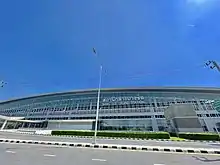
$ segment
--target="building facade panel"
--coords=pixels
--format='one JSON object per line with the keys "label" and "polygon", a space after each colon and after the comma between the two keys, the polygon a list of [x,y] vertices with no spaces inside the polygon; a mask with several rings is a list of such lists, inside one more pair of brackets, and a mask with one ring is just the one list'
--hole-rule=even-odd
{"label": "building facade panel", "polygon": [[[102,89],[101,92],[100,104],[99,119],[101,121],[101,125],[100,129],[107,130],[129,130],[152,131],[166,131],[167,125],[164,115],[164,112],[169,106],[177,104],[192,104],[203,127],[204,131],[208,131],[212,132],[220,129],[215,123],[220,122],[220,116],[213,105],[213,101],[220,99],[220,89],[212,88],[135,88],[129,89]],[[77,91],[62,93],[57,93],[41,95],[32,97],[13,100],[2,102],[0,104],[0,115],[3,115],[11,117],[25,117],[25,119],[34,120],[84,120],[95,119],[97,104],[97,90],[86,90],[84,91]]]}

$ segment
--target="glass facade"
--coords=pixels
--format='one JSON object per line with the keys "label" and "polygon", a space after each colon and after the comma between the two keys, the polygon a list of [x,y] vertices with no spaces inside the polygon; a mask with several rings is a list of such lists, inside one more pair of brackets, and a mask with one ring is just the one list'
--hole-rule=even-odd
{"label": "glass facade", "polygon": [[[220,128],[216,127],[215,123],[220,122],[220,115],[213,104],[213,100],[220,100],[220,89],[210,88],[139,88],[135,89],[102,89],[101,92],[99,116],[100,124],[100,129],[105,130],[122,130],[155,131],[166,131],[167,125],[164,115],[164,110],[171,105],[176,104],[193,104],[195,110],[205,131],[213,131]],[[19,117],[25,117],[25,119],[34,120],[80,120],[95,119],[97,104],[97,90],[89,90],[85,91],[76,91],[64,93],[57,93],[37,96],[2,102],[0,104],[0,115]]]}

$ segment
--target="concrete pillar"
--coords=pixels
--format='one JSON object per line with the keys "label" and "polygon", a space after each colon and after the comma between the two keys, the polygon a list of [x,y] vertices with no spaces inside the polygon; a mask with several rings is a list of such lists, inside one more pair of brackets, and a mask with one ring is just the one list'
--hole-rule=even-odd
{"label": "concrete pillar", "polygon": [[153,116],[152,121],[153,132],[154,131],[156,132],[159,131],[157,122],[155,116]]}
{"label": "concrete pillar", "polygon": [[23,130],[25,123],[25,122],[23,122],[21,127]]}
{"label": "concrete pillar", "polygon": [[28,128],[30,128],[30,124],[32,123],[28,123]]}
{"label": "concrete pillar", "polygon": [[15,129],[18,123],[19,122],[15,121],[14,128],[12,129]]}
{"label": "concrete pillar", "polygon": [[[158,130],[159,132],[157,121],[155,115],[152,115],[152,123],[153,131],[157,132]],[[155,109],[157,110],[158,108],[156,99],[154,98]],[[153,112],[153,114],[158,114],[158,112]]]}
{"label": "concrete pillar", "polygon": [[3,130],[7,123],[7,120],[5,120],[1,128],[1,130]]}
{"label": "concrete pillar", "polygon": [[[204,121],[206,128],[207,126],[208,132],[214,132],[212,125],[212,119],[213,118],[209,117],[204,116]],[[204,107],[202,106],[199,99],[196,100],[198,105],[199,105],[199,110],[204,112],[205,111],[205,114],[210,114],[210,113],[207,109],[206,111],[207,108],[205,104]],[[205,109],[204,108],[205,106]]]}

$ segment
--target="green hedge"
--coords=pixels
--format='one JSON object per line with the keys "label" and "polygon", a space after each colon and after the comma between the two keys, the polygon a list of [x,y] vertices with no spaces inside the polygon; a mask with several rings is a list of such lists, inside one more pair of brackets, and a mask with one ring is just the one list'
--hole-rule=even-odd
{"label": "green hedge", "polygon": [[169,132],[170,136],[173,137],[178,137],[178,134],[173,132]]}
{"label": "green hedge", "polygon": [[180,133],[178,134],[180,138],[188,139],[193,140],[216,140],[214,141],[220,140],[219,136],[218,134],[206,133]]}
{"label": "green hedge", "polygon": [[94,131],[73,131],[75,130],[71,131],[73,130],[68,131],[70,130],[65,131],[61,130],[60,131],[58,130],[56,131],[52,131],[52,133],[50,134],[55,135],[63,135],[78,136],[93,136],[94,135]]}
{"label": "green hedge", "polygon": [[[149,139],[169,139],[170,137],[169,133],[165,132],[112,132],[102,131],[98,131],[97,134],[97,136],[104,137],[115,137],[132,138]],[[69,130],[71,131],[52,131],[52,135],[64,135],[81,136],[94,136],[94,131],[75,131]]]}
{"label": "green hedge", "polygon": [[[102,131],[98,131],[97,134],[97,136],[104,137],[113,137],[132,138],[149,139],[170,139],[170,134],[166,132],[118,132]],[[216,140],[214,141],[220,140],[219,136],[218,134],[204,133],[180,133],[177,135],[181,138],[193,140]],[[61,130],[59,131],[52,131],[52,135],[60,135],[81,136],[94,136],[94,131],[87,131],[69,130]],[[172,136],[174,135],[172,134],[171,134]]]}

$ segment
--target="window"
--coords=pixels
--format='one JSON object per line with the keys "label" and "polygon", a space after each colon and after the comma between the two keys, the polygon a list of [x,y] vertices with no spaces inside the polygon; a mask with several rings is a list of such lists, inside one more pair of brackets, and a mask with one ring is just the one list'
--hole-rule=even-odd
{"label": "window", "polygon": [[208,132],[208,130],[207,126],[202,126],[203,130],[206,132]]}
{"label": "window", "polygon": [[97,106],[92,106],[92,109],[97,109]]}
{"label": "window", "polygon": [[202,115],[201,114],[197,114],[198,117],[202,117]]}
{"label": "window", "polygon": [[165,118],[165,116],[163,115],[155,115],[155,118]]}
{"label": "window", "polygon": [[99,118],[104,119],[128,119],[141,118],[151,118],[151,116],[150,115],[146,115],[144,116],[103,116]]}
{"label": "window", "polygon": [[158,126],[158,130],[161,131],[165,131],[165,127],[163,126]]}
{"label": "window", "polygon": [[216,114],[210,114],[211,117],[216,117]]}

